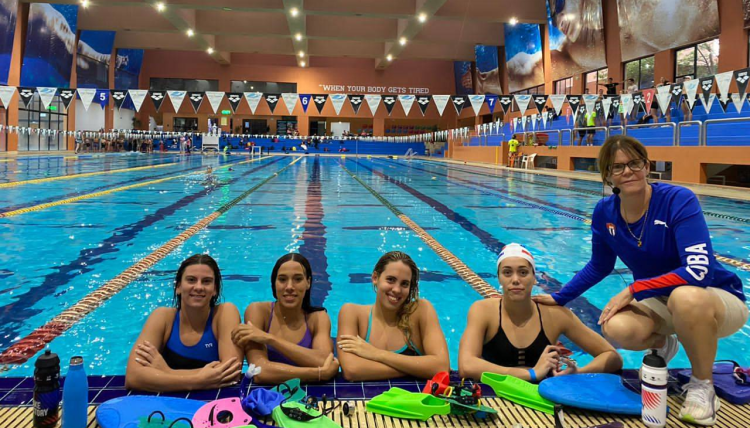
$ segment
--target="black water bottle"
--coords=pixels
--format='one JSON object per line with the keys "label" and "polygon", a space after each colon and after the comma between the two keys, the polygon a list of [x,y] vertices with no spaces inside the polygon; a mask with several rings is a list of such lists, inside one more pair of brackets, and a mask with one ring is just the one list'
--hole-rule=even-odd
{"label": "black water bottle", "polygon": [[48,349],[35,361],[34,380],[33,407],[33,428],[53,428],[57,426],[60,418],[60,408],[61,394],[59,378],[60,378],[60,360],[57,354],[53,353]]}

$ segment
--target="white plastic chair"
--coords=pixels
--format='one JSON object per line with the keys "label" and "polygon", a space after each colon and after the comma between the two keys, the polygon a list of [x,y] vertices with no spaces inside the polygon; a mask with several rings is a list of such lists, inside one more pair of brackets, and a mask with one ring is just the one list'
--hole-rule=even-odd
{"label": "white plastic chair", "polygon": [[[534,169],[534,160],[537,154],[535,152],[534,154],[528,155],[529,156],[524,155],[521,162],[521,168],[524,169]],[[531,167],[528,166],[530,165]]]}

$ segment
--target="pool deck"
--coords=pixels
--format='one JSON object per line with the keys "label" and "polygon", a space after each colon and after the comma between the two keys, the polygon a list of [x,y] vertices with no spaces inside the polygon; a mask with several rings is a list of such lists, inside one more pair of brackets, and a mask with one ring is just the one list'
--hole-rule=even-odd
{"label": "pool deck", "polygon": [[[375,414],[365,411],[365,400],[347,401],[354,411],[350,411],[350,416],[343,415],[340,406],[329,416],[344,428],[355,427],[381,428],[434,427],[515,427],[519,424],[524,427],[554,427],[554,421],[551,415],[527,409],[502,399],[490,398],[485,400],[485,404],[498,410],[498,415],[487,419],[477,419],[473,417],[443,416],[436,416],[426,422],[402,420]],[[616,421],[622,422],[624,427],[644,427],[639,417],[624,417],[574,410],[565,410],[566,427],[570,428],[589,427]],[[733,428],[750,426],[750,405],[734,406],[722,400],[721,410],[715,428]],[[0,425],[4,428],[28,428],[32,426],[32,409],[29,405],[19,407],[0,407]],[[695,427],[684,423],[675,418],[675,413],[671,413],[666,427]],[[89,428],[99,427],[95,419],[96,406],[89,406]],[[671,409],[679,409],[680,398],[670,396],[669,403]]]}

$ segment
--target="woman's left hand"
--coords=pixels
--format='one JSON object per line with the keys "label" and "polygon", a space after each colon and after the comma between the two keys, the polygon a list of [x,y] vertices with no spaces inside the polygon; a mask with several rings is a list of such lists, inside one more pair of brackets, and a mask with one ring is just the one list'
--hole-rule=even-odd
{"label": "woman's left hand", "polygon": [[357,335],[358,336],[346,335],[341,335],[337,341],[337,346],[343,351],[348,352],[369,360],[376,360],[378,355],[381,350],[375,347]]}
{"label": "woman's left hand", "polygon": [[243,348],[248,345],[249,342],[254,342],[260,344],[267,344],[271,338],[270,334],[255,326],[250,321],[245,324],[241,324],[236,327],[235,328],[232,333],[232,341],[238,346]]}
{"label": "woman's left hand", "polygon": [[598,324],[602,325],[614,316],[618,312],[629,305],[633,300],[634,298],[629,287],[627,287],[612,298],[602,311]]}

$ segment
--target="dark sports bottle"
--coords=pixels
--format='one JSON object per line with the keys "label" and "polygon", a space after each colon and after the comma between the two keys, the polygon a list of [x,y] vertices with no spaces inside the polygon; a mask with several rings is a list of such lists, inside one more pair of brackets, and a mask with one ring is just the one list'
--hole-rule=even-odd
{"label": "dark sports bottle", "polygon": [[57,354],[53,353],[49,350],[46,350],[43,355],[39,356],[35,362],[34,379],[33,408],[33,428],[55,428],[60,418],[60,407],[61,395],[59,379],[60,375],[60,360]]}

